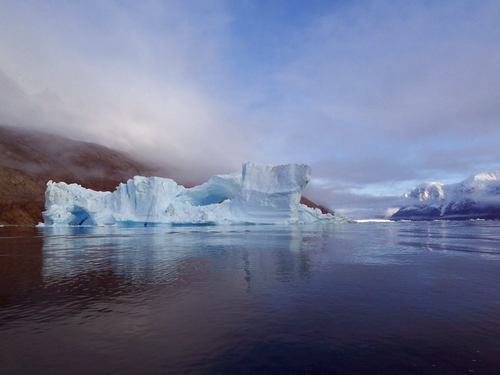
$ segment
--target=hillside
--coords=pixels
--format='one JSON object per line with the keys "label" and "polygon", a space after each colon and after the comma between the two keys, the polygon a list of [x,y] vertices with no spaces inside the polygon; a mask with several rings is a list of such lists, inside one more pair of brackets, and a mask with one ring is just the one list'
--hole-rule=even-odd
{"label": "hillside", "polygon": [[0,125],[0,224],[34,225],[43,220],[41,213],[44,208],[44,194],[48,180],[76,183],[95,190],[113,191],[118,184],[136,175],[150,176],[154,173],[152,169],[134,160],[125,154],[96,144],[76,141],[61,137],[40,132],[28,131]]}

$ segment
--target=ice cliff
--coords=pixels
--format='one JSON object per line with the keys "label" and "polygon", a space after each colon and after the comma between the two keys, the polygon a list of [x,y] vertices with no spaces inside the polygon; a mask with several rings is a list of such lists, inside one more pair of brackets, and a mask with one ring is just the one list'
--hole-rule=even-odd
{"label": "ice cliff", "polygon": [[322,214],[319,209],[313,209],[300,204],[301,192],[310,179],[311,167],[305,164],[267,165],[255,163],[245,163],[241,173],[214,176],[207,183],[191,188],[186,188],[171,179],[137,176],[119,185],[114,192],[100,192],[84,188],[76,184],[57,183],[50,181],[47,184],[44,218],[44,225],[51,226],[82,225],[110,225],[197,224],[224,224],[245,223],[268,224],[295,223],[309,223],[323,220],[327,221],[342,220],[329,214]]}
{"label": "ice cliff", "polygon": [[490,171],[476,174],[459,183],[446,185],[435,182],[426,183],[418,186],[402,196],[408,202],[390,217],[396,220],[406,219],[413,220],[433,220],[437,219],[456,220],[481,219],[500,219],[500,171]]}

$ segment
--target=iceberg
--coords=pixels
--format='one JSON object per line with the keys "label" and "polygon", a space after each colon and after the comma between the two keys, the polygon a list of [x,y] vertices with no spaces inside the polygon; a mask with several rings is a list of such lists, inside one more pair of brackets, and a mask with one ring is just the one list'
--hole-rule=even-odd
{"label": "iceberg", "polygon": [[321,221],[345,221],[346,219],[323,213],[319,210],[300,204],[301,192],[310,179],[311,166],[304,164],[270,165],[249,162],[243,164],[242,172],[214,176],[203,184],[189,189],[168,178],[136,176],[125,183],[121,183],[114,192],[104,192],[89,190],[77,184],[48,181],[45,196],[45,210],[43,214],[44,222],[41,226],[89,225],[94,226],[112,225],[203,224],[239,224],[243,223],[262,224],[278,224],[311,223]]}

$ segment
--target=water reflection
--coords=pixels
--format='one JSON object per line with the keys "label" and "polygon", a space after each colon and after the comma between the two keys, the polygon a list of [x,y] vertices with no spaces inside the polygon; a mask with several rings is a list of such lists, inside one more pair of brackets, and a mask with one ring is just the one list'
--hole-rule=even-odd
{"label": "water reflection", "polygon": [[399,230],[398,236],[399,240],[397,244],[414,247],[420,247],[428,251],[435,252],[455,252],[472,253],[487,257],[491,259],[500,259],[500,240],[498,237],[498,230],[500,230],[500,225],[498,221],[486,221],[478,220],[465,222],[455,221],[442,221],[411,223],[404,223],[404,225],[398,226]]}
{"label": "water reflection", "polygon": [[304,233],[297,228],[280,229],[263,227],[258,229],[246,230],[235,228],[190,227],[154,228],[135,228],[131,230],[99,228],[91,230],[87,228],[81,232],[75,228],[58,228],[46,230],[43,248],[43,277],[46,284],[59,283],[63,280],[89,279],[88,274],[92,272],[100,279],[115,277],[132,281],[136,287],[141,286],[165,285],[179,282],[200,268],[215,272],[237,269],[244,270],[247,289],[251,291],[257,272],[261,283],[264,275],[273,275],[276,280],[286,282],[299,277],[310,277],[311,269],[307,251],[302,251],[301,246],[304,241]]}
{"label": "water reflection", "polygon": [[32,291],[40,288],[43,282],[42,272],[43,264],[43,238],[38,229],[29,227],[2,227],[0,234],[0,308],[9,305],[15,304],[29,297]]}
{"label": "water reflection", "polygon": [[[500,355],[500,283],[499,262],[483,258],[485,247],[496,252],[498,224],[388,223],[366,225],[280,227],[276,226],[194,227],[0,229],[0,255],[2,301],[0,307],[0,372],[16,374],[35,373],[294,373],[461,373],[498,368]],[[469,253],[452,250],[466,248]]]}

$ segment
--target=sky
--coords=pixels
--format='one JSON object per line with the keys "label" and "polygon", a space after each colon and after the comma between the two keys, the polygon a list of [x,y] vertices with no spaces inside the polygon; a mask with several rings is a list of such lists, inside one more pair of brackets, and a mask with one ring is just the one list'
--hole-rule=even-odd
{"label": "sky", "polygon": [[165,167],[169,177],[187,185],[204,182],[212,175],[239,171],[243,162],[251,161],[274,164],[305,163],[312,165],[312,178],[304,193],[308,198],[353,218],[374,217],[387,208],[397,206],[400,196],[423,181],[458,182],[480,171],[500,169],[500,2],[496,0],[301,0],[169,0],[165,1],[79,0],[0,0],[0,123],[54,133],[123,150],[143,160]]}

